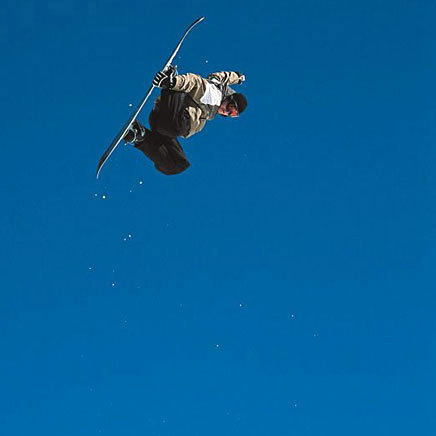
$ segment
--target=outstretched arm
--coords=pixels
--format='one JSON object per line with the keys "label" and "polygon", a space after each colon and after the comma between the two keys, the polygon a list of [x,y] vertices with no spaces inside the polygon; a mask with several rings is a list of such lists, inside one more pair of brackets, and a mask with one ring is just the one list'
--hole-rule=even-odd
{"label": "outstretched arm", "polygon": [[245,79],[245,75],[238,72],[228,71],[216,72],[211,74],[205,79],[199,75],[191,73],[188,73],[176,76],[174,73],[175,70],[170,70],[167,72],[158,72],[152,84],[158,87],[166,88],[187,93],[201,89],[205,90],[207,86],[208,81],[217,85],[226,85],[241,84]]}
{"label": "outstretched arm", "polygon": [[216,72],[209,75],[208,78],[212,83],[227,85],[240,84],[244,81],[245,81],[245,75],[239,72],[227,71],[224,71],[220,72]]}

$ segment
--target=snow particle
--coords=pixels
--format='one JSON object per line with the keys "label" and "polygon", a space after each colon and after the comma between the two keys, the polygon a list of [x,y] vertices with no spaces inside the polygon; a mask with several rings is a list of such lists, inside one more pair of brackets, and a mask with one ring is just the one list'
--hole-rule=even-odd
{"label": "snow particle", "polygon": [[106,199],[106,195],[104,193],[102,196],[102,199]]}
{"label": "snow particle", "polygon": [[140,182],[139,180],[139,184],[142,185],[143,183],[142,179]]}

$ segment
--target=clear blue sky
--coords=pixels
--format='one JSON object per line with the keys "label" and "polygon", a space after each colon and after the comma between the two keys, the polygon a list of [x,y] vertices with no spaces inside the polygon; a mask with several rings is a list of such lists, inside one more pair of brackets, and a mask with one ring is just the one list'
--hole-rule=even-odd
{"label": "clear blue sky", "polygon": [[[435,2],[431,1],[240,1],[232,3],[189,1],[7,1],[1,15],[0,115],[2,120],[1,199],[2,281],[0,311],[0,433],[9,436],[35,435],[48,436],[106,435],[111,436],[289,436],[434,435],[436,431],[436,320],[436,251]],[[99,158],[141,98],[187,26],[203,14],[206,18],[189,36],[176,59],[180,72],[244,71],[248,81],[239,88],[249,99],[248,111],[237,120],[215,119],[204,131],[182,143],[192,166],[185,174],[169,178],[157,172],[140,152],[120,145],[96,182],[95,171]],[[151,100],[139,118],[146,124]]]}

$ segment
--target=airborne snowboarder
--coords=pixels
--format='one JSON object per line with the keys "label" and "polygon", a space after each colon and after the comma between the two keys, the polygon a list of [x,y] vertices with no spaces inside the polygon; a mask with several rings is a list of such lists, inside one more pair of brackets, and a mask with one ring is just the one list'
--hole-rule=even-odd
{"label": "airborne snowboarder", "polygon": [[218,114],[222,116],[234,118],[244,111],[247,105],[247,101],[243,94],[235,92],[229,85],[240,84],[245,80],[245,76],[239,72],[227,71],[213,73],[204,78],[199,75],[191,73],[177,75],[175,66],[171,66],[157,73],[153,81],[154,86],[161,88],[161,94],[155,101],[153,109],[149,117],[150,130],[146,128],[136,120],[131,125],[124,137],[125,144],[132,144],[154,162],[155,168],[166,175],[172,175],[180,173],[187,169],[190,165],[179,142],[176,137],[188,138],[203,129],[207,121],[211,120]]}

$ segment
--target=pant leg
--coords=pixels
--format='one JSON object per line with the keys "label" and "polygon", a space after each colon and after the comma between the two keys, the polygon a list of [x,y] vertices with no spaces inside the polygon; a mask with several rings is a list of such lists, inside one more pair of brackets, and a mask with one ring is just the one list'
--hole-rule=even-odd
{"label": "pant leg", "polygon": [[190,127],[190,120],[189,115],[186,109],[187,100],[190,98],[186,93],[163,89],[161,95],[151,113],[149,118],[149,122],[152,130],[153,131],[172,138],[180,136],[185,136],[188,134]]}
{"label": "pant leg", "polygon": [[147,130],[147,132],[143,140],[135,144],[135,147],[142,151],[147,157],[153,161],[157,170],[167,175],[173,175],[178,174],[186,170],[190,165],[190,164],[186,157],[182,148],[176,138],[166,137],[158,133]]}
{"label": "pant leg", "polygon": [[167,175],[171,175],[178,174],[186,170],[190,165],[189,161],[188,161],[180,144],[176,138],[168,138],[168,140],[162,145],[159,148],[160,153],[166,157],[165,161],[159,165],[155,165],[156,169],[163,173]]}

